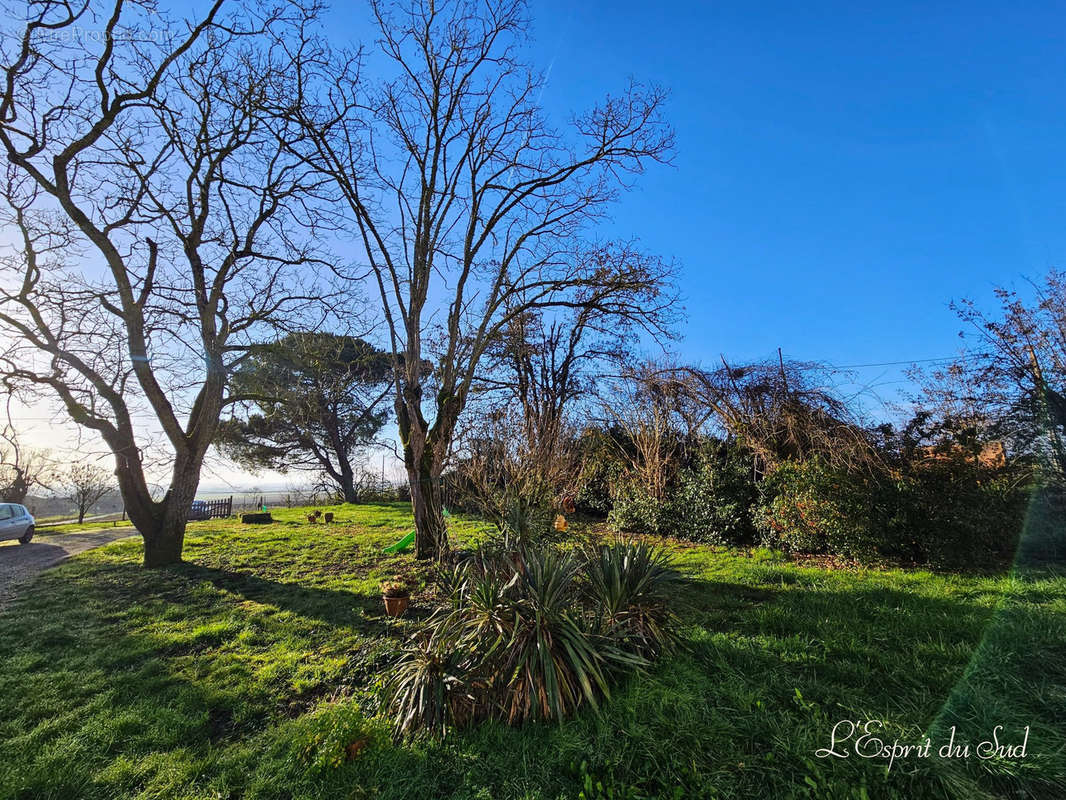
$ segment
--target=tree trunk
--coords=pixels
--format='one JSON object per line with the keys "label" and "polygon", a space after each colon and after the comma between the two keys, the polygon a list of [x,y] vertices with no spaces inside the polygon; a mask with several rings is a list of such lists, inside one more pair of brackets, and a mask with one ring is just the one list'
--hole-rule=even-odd
{"label": "tree trunk", "polygon": [[[422,414],[421,362],[418,351],[405,353],[406,382],[396,401],[397,422],[410,486],[411,502],[416,528],[416,557],[420,559],[439,559],[447,553],[449,546],[443,508],[441,477],[457,419],[462,407],[459,397],[453,392],[442,389],[438,395],[436,419],[431,427]],[[417,330],[408,332],[409,341],[417,341]]]}
{"label": "tree trunk", "polygon": [[143,538],[145,546],[143,565],[147,568],[156,568],[180,563],[187,520],[199,481],[199,463],[180,459],[175,465],[170,487],[162,501],[157,502],[152,499],[139,462],[133,459],[118,459],[119,467],[116,471],[120,489],[129,519]]}
{"label": "tree trunk", "polygon": [[338,482],[342,491],[345,503],[355,504],[359,502],[359,497],[354,485],[354,476],[351,470],[342,471]]}
{"label": "tree trunk", "polygon": [[405,458],[410,486],[411,502],[416,528],[416,557],[420,559],[439,558],[447,552],[448,546],[447,532],[443,514],[443,504],[440,471],[434,469],[432,464],[427,458],[412,460],[405,448]]}
{"label": "tree trunk", "polygon": [[84,522],[85,513],[86,513],[84,509],[79,508],[78,519],[78,523],[80,524]]}
{"label": "tree trunk", "polygon": [[144,533],[144,540],[145,547],[143,565],[147,568],[157,568],[181,563],[185,529],[185,521],[172,520],[158,527],[155,531],[150,534]]}
{"label": "tree trunk", "polygon": [[411,418],[402,402],[397,402],[399,426],[410,490],[411,504],[416,526],[416,557],[420,559],[439,558],[448,550],[447,532],[444,519],[441,487],[442,459],[436,458],[433,449],[427,441],[427,427],[423,418]]}
{"label": "tree trunk", "polygon": [[174,480],[164,499],[158,503],[153,503],[154,511],[152,518],[141,523],[131,514],[131,520],[141,533],[145,542],[144,565],[147,568],[163,567],[181,562],[185,530],[188,516],[198,483],[195,477],[190,480],[187,475],[182,478]]}

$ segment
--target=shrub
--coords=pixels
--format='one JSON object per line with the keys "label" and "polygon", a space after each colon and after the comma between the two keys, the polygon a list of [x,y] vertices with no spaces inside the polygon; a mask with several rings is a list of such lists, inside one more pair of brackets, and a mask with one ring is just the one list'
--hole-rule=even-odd
{"label": "shrub", "polygon": [[584,551],[583,590],[595,617],[596,630],[618,641],[626,651],[643,658],[654,658],[673,643],[675,618],[672,605],[680,576],[670,567],[667,553],[662,549],[640,542],[618,542],[590,547]]}
{"label": "shrub", "polygon": [[604,518],[608,515],[614,506],[614,488],[622,478],[624,471],[622,464],[615,458],[605,455],[599,460],[586,463],[580,477],[579,487],[576,497],[577,510],[586,515]]}
{"label": "shrub", "polygon": [[595,517],[602,518],[606,517],[613,507],[613,501],[611,497],[611,486],[616,478],[614,474],[618,471],[610,465],[604,465],[600,468],[590,469],[584,477],[576,497],[577,510],[584,514]]}
{"label": "shrub", "polygon": [[894,555],[939,567],[951,568],[975,565],[989,565],[1007,560],[1013,555],[1023,520],[1028,494],[1005,469],[988,469],[960,458],[931,460],[913,465],[897,485],[890,546]]}
{"label": "shrub", "polygon": [[667,527],[667,516],[668,510],[665,503],[651,495],[634,480],[622,480],[612,489],[612,507],[608,517],[609,524],[617,530],[642,534],[663,534]]}
{"label": "shrub", "polygon": [[879,550],[878,520],[874,501],[876,485],[871,479],[829,466],[816,459],[804,462],[787,461],[778,466],[764,481],[761,487],[762,498],[755,515],[756,524],[762,529],[764,543],[797,552],[812,553],[831,553],[860,558],[874,556]]}
{"label": "shrub", "polygon": [[479,550],[461,564],[440,573],[440,584],[452,601],[452,609],[437,612],[405,649],[388,688],[387,700],[395,716],[395,728],[399,736],[421,731],[437,735],[480,719],[497,718],[514,725],[529,720],[562,719],[584,704],[595,706],[609,695],[608,679],[647,665],[647,658],[662,651],[670,641],[672,620],[665,594],[680,579],[670,568],[664,552],[642,545],[616,544],[588,551],[580,558],[547,548],[495,554],[488,550]]}
{"label": "shrub", "polygon": [[710,441],[701,447],[691,465],[681,471],[677,486],[672,492],[663,515],[666,531],[679,538],[715,544],[752,544],[756,537],[752,514],[758,499],[758,489],[752,477],[750,452],[731,443]]}
{"label": "shrub", "polygon": [[607,696],[605,662],[614,656],[610,640],[594,638],[575,600],[573,582],[578,565],[572,557],[546,550],[525,553],[518,564],[478,557],[467,563],[463,588],[458,593],[462,600],[454,611],[436,616],[404,655],[392,702],[396,715],[396,730],[401,734],[417,728],[434,734],[478,719],[497,716],[514,725],[530,719],[561,719],[586,702],[596,707],[598,695]]}
{"label": "shrub", "polygon": [[556,492],[552,487],[532,474],[521,475],[516,483],[507,484],[505,478],[492,482],[472,466],[466,464],[466,469],[454,471],[444,477],[444,491],[448,507],[455,511],[476,514],[493,523],[501,534],[511,541],[530,546],[557,538],[552,528],[552,522],[555,513],[553,508]]}
{"label": "shrub", "polygon": [[732,443],[709,439],[703,442],[687,463],[681,463],[662,500],[655,498],[632,477],[616,481],[612,486],[612,507],[608,518],[610,523],[619,530],[644,534],[671,535],[688,540],[720,544],[751,544],[757,538],[752,516],[759,494],[750,469],[751,453]]}
{"label": "shrub", "polygon": [[1007,468],[989,468],[962,456],[934,458],[907,464],[902,470],[873,477],[831,468],[818,461],[783,463],[762,485],[762,500],[756,516],[767,544],[799,552],[830,553],[863,559],[878,555],[945,568],[991,565],[1010,558],[1017,542],[1028,494]]}
{"label": "shrub", "polygon": [[617,484],[623,473],[623,465],[619,457],[618,449],[610,432],[590,427],[577,440],[577,449],[581,456],[582,463],[576,499],[577,510],[584,514],[599,517],[606,517],[613,507],[612,489]]}

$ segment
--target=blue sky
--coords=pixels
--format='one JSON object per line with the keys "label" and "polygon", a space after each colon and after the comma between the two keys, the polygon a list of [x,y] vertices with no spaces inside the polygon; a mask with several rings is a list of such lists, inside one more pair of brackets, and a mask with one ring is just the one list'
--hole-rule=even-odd
{"label": "blue sky", "polygon": [[[735,361],[772,355],[779,345],[791,357],[848,365],[942,357],[957,351],[959,323],[947,306],[951,300],[970,296],[989,303],[994,285],[1018,285],[1066,261],[1066,4],[917,4],[671,3],[532,0],[532,61],[551,73],[541,101],[560,123],[624,84],[628,76],[659,82],[671,90],[668,115],[678,134],[675,166],[652,169],[619,205],[605,234],[640,237],[646,248],[680,263],[688,320],[677,348],[684,359],[714,365],[721,353]],[[338,40],[368,38],[368,11],[362,1],[332,8],[330,29]],[[887,401],[906,388],[901,365],[859,369],[859,381],[874,383]]]}
{"label": "blue sky", "polygon": [[[672,91],[668,114],[678,133],[675,166],[651,171],[615,211],[615,232],[639,236],[647,248],[680,261],[689,319],[680,351],[688,359],[713,363],[720,353],[738,359],[772,354],[779,345],[792,357],[850,364],[940,357],[956,352],[960,325],[946,305],[959,297],[990,299],[992,286],[1017,284],[1066,262],[1066,40],[1066,6],[1050,4],[882,4],[567,2],[538,0],[532,4],[535,60],[552,69],[542,102],[560,118],[589,105],[630,75],[661,83]],[[901,369],[863,369],[863,380],[896,381]]]}

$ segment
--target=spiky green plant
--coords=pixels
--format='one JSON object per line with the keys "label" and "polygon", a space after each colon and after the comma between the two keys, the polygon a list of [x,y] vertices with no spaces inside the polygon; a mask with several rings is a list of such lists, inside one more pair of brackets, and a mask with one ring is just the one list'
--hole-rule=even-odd
{"label": "spiky green plant", "polygon": [[613,642],[592,636],[575,602],[575,578],[578,566],[572,557],[547,550],[527,552],[514,577],[502,594],[503,601],[495,611],[495,623],[501,627],[501,635],[494,644],[494,681],[503,715],[511,724],[529,719],[562,719],[584,703],[597,707],[599,697],[609,695],[605,666],[615,658]]}
{"label": "spiky green plant", "polygon": [[609,697],[609,677],[646,666],[649,658],[664,649],[669,637],[666,627],[672,618],[665,598],[676,577],[660,552],[641,544],[604,546],[578,558],[551,548],[498,552],[478,550],[460,566],[441,574],[440,583],[453,598],[453,607],[434,616],[408,647],[393,682],[392,705],[399,735],[421,730],[437,733],[483,718],[498,718],[515,725],[530,720],[561,720],[585,704],[597,709],[601,699]]}
{"label": "spiky green plant", "polygon": [[456,564],[443,564],[438,567],[436,582],[443,596],[448,599],[455,609],[461,608],[464,604],[469,585],[470,565],[469,561],[463,561]]}
{"label": "spiky green plant", "polygon": [[394,667],[385,688],[388,701],[394,713],[394,729],[401,736],[422,732],[442,736],[451,728],[460,728],[473,721],[478,712],[479,683],[472,673],[478,661],[461,647],[462,632],[450,616],[440,616],[431,621],[424,632],[414,637],[408,644],[401,659]]}
{"label": "spiky green plant", "polygon": [[596,627],[599,632],[617,641],[628,651],[645,658],[654,658],[674,643],[676,594],[681,581],[680,576],[671,566],[666,551],[641,541],[620,541],[592,546],[584,549],[583,588],[586,598],[596,617]]}

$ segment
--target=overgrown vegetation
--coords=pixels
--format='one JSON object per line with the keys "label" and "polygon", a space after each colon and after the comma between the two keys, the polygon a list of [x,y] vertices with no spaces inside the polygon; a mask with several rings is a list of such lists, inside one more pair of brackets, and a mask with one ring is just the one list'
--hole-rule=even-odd
{"label": "overgrown vegetation", "polygon": [[[531,397],[568,397],[568,407],[552,408],[550,425],[538,425],[539,413],[518,414],[507,405],[537,410],[515,393],[506,369],[486,379],[483,390],[504,406],[458,456],[451,476],[453,494],[484,514],[490,501],[522,510],[525,519],[548,514],[567,497],[583,512],[629,532],[740,546],[757,543],[790,552],[951,569],[965,566],[1002,567],[1015,551],[1026,505],[1034,491],[1062,491],[1062,309],[1066,303],[1063,276],[1053,272],[1036,289],[1038,303],[1026,305],[1014,294],[999,290],[1001,318],[979,313],[971,302],[958,307],[961,318],[977,331],[976,344],[961,361],[921,379],[910,417],[891,423],[868,419],[854,397],[846,398],[833,388],[836,372],[822,364],[775,358],[706,370],[674,363],[639,363],[616,354],[611,358],[621,377],[586,376],[587,397],[559,391],[555,384],[567,375],[552,347],[523,330],[508,340],[504,352],[521,354],[520,386]],[[544,436],[550,443],[551,458],[537,456]],[[503,526],[504,513],[486,514]]]}
{"label": "overgrown vegetation", "polygon": [[815,377],[820,367],[781,360],[773,365],[729,366],[710,374],[678,367],[643,367],[614,389],[607,417],[591,424],[574,441],[577,484],[572,490],[581,509],[626,531],[728,545],[762,544],[785,551],[951,568],[963,565],[1002,566],[1014,551],[1028,498],[1035,489],[1061,490],[1061,484],[1039,454],[997,438],[975,418],[921,407],[903,425],[865,423]]}
{"label": "overgrown vegetation", "polygon": [[[755,542],[792,552],[840,555],[870,561],[888,559],[907,564],[924,564],[948,568],[976,564],[992,566],[1005,564],[1014,552],[1030,493],[1034,490],[1031,474],[1023,468],[981,464],[976,455],[923,453],[897,467],[868,471],[830,465],[820,459],[783,461],[760,480],[753,474],[749,452],[734,444],[705,438],[691,461],[681,457],[660,501],[631,477],[618,481],[609,491],[610,522],[625,530],[721,544],[746,545]],[[700,454],[704,451],[724,454],[712,460]]]}

